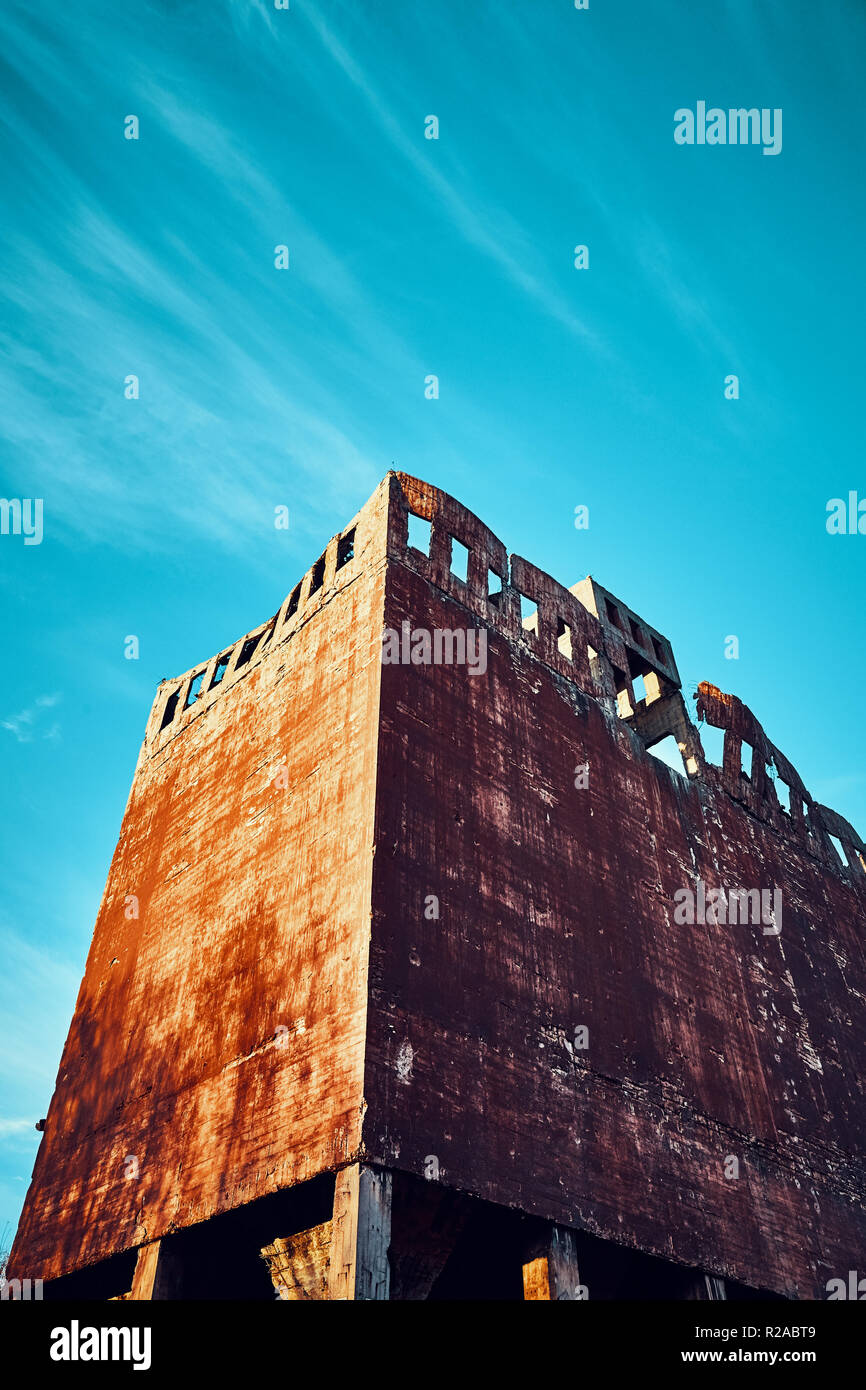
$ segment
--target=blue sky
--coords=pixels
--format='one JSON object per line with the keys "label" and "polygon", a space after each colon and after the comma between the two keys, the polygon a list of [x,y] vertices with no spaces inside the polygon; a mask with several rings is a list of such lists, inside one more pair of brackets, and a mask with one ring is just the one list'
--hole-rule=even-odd
{"label": "blue sky", "polygon": [[[744,698],[818,798],[866,831],[866,798],[859,727],[866,536],[828,536],[826,502],[866,486],[863,463],[864,129],[861,117],[866,15],[860,3],[730,0],[712,6],[600,0],[577,12],[569,0],[295,1],[286,13],[261,0],[40,6],[8,0],[0,15],[5,246],[0,322],[1,496],[44,499],[43,544],[0,535],[4,677],[0,699],[2,894],[0,898],[0,1234],[17,1220],[52,1087],[154,688],[265,619],[393,463],[454,493],[515,550],[568,584],[590,573],[671,638],[685,685],[707,678]],[[674,144],[674,110],[697,104],[783,108],[783,152]],[[590,269],[574,270],[574,245],[589,245]],[[590,530],[574,530],[575,505],[590,506]],[[290,246],[290,270],[274,269],[275,245]],[[140,140],[122,138],[126,115],[139,116]],[[740,400],[723,398],[727,374],[740,376]],[[289,531],[272,526],[277,504],[290,507]],[[440,399],[424,399],[424,378],[439,375]],[[139,375],[140,400],[124,399],[123,381]],[[140,660],[123,659],[127,635],[139,637]],[[427,115],[439,116],[440,139],[423,138]],[[740,638],[739,660],[723,658],[728,634]]]}

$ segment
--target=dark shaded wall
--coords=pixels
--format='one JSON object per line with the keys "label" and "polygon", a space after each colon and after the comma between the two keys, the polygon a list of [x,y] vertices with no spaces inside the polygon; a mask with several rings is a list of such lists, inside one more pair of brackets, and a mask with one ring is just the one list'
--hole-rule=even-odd
{"label": "dark shaded wall", "polygon": [[[498,543],[474,517],[434,490],[404,477],[392,514],[385,624],[444,629],[489,624],[489,666],[483,677],[456,666],[387,665],[383,668],[366,1080],[365,1149],[374,1159],[588,1231],[761,1288],[801,1298],[824,1297],[826,1280],[862,1266],[866,1251],[863,1083],[866,915],[861,878],[834,872],[795,832],[757,818],[724,789],[714,768],[688,781],[652,758],[579,659],[568,681],[543,629],[537,639],[521,633],[508,591],[494,612],[481,577]],[[674,893],[699,877],[709,886],[782,888],[782,935],[751,925],[674,925]],[[405,503],[433,519],[432,559],[405,548]],[[447,573],[449,532],[476,555],[468,588]],[[575,768],[589,762],[589,787],[575,788]],[[589,1027],[588,1050],[572,1046],[579,1025]],[[725,1178],[727,1156],[739,1159],[739,1179]],[[603,647],[597,623],[580,638]],[[513,556],[511,574],[525,574],[525,563]],[[430,895],[439,899],[439,920],[430,916]]]}

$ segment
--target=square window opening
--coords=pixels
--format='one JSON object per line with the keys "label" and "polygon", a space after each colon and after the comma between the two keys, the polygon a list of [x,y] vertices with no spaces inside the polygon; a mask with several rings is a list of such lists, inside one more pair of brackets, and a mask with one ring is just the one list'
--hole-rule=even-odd
{"label": "square window opening", "polygon": [[487,596],[490,603],[495,606],[500,606],[502,593],[503,579],[497,572],[492,569],[488,568],[487,579]]}
{"label": "square window opening", "polygon": [[841,841],[838,837],[828,833],[828,837],[837,853],[841,862],[844,867],[848,867],[848,858]]}
{"label": "square window opening", "polygon": [[618,609],[608,598],[605,602],[608,620],[622,632],[625,632],[623,621]]}
{"label": "square window opening", "polygon": [[725,737],[724,730],[703,722],[700,726],[700,736],[706,759],[710,763],[720,768],[724,766],[724,741]]}
{"label": "square window opening", "polygon": [[775,779],[775,789],[781,808],[786,814],[791,815],[791,787],[780,778]]}
{"label": "square window opening", "polygon": [[571,628],[560,618],[557,619],[557,646],[560,653],[569,661],[573,661],[572,634]]}
{"label": "square window opening", "polygon": [[198,698],[201,692],[205,672],[201,671],[195,675],[190,684],[185,704],[185,708],[189,708]]}
{"label": "square window opening", "polygon": [[658,661],[665,666],[668,664],[667,659],[667,655],[663,645],[654,635],[651,640],[654,652]]}
{"label": "square window opening", "polygon": [[755,769],[755,751],[752,745],[744,740],[741,746],[741,773],[751,781],[753,780],[753,773]]}
{"label": "square window opening", "polygon": [[338,544],[336,569],[338,570],[351,561],[354,557],[355,551],[354,547],[355,543],[355,530],[354,528],[339,539]]}
{"label": "square window opening", "polygon": [[244,643],[236,664],[236,669],[246,664],[251,658],[255,650],[259,640],[257,636],[246,639]]}
{"label": "square window opening", "polygon": [[464,584],[468,582],[469,549],[453,536],[451,542],[451,572]]}
{"label": "square window opening", "polygon": [[520,621],[524,630],[536,637],[538,633],[538,620],[537,601],[531,597],[518,592],[520,608]]}
{"label": "square window opening", "polygon": [[217,662],[211,684],[211,689],[219,684],[222,680],[228,667],[231,653],[229,652],[221,655]]}
{"label": "square window opening", "polygon": [[175,715],[179,699],[180,692],[175,690],[168,698],[164,710],[160,730],[161,731],[171,723]]}
{"label": "square window opening", "polygon": [[644,634],[639,624],[632,619],[629,619],[630,626],[633,639],[638,645],[645,649],[646,645]]}
{"label": "square window opening", "polygon": [[431,522],[409,511],[408,518],[408,542],[409,546],[429,556],[432,530]]}
{"label": "square window opening", "polygon": [[614,685],[616,693],[617,710],[620,718],[629,718],[633,712],[626,673],[614,666]]}
{"label": "square window opening", "polygon": [[642,700],[646,702],[647,696],[647,692],[643,675],[639,674],[632,679],[632,686],[636,703]]}
{"label": "square window opening", "polygon": [[315,564],[312,571],[311,583],[309,591],[309,596],[320,590],[323,584],[325,565],[325,554],[323,554]]}

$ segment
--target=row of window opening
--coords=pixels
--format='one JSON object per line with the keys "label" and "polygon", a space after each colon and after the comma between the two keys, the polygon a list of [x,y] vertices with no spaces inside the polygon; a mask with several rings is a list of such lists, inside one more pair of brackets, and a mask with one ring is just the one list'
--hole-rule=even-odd
{"label": "row of window opening", "polygon": [[[429,557],[432,530],[430,521],[408,512],[408,544]],[[468,583],[469,549],[455,537],[451,536],[450,572],[463,583]],[[652,634],[648,637],[638,623],[629,617],[632,638],[645,652],[653,651],[657,660],[663,665],[667,664],[666,654],[660,642]],[[526,594],[519,593],[521,626],[537,635],[537,602]],[[494,606],[500,606],[503,579],[494,569],[487,569],[487,600]],[[560,620],[557,641],[560,651],[571,660],[571,630]],[[627,635],[622,615],[610,600],[606,600],[608,617],[623,634]]]}
{"label": "row of window opening", "polygon": [[[351,561],[355,554],[355,529],[353,528],[338,539],[336,563],[335,570],[338,571]],[[308,599],[323,587],[327,553],[325,551],[312,567],[310,587],[308,593]],[[300,581],[291,593],[286,614],[288,620],[298,609],[303,581]]]}
{"label": "row of window opening", "polygon": [[647,634],[638,622],[630,616],[625,617],[611,599],[605,598],[605,607],[608,620],[626,637],[630,639],[644,651],[648,653],[652,652],[661,664],[666,665],[667,659],[665,651],[660,641],[652,634]]}
{"label": "row of window opening", "polygon": [[[431,536],[431,523],[409,511],[408,518],[408,544],[429,557]],[[469,549],[455,537],[451,536],[450,572],[464,584],[468,583],[469,561]],[[521,626],[535,638],[538,634],[537,601],[518,590]],[[487,570],[487,599],[492,606],[499,607],[503,589],[503,577],[491,567]],[[557,640],[560,650],[571,659],[571,630],[560,619],[558,627]]]}
{"label": "row of window opening", "polygon": [[[708,724],[703,724],[701,731],[704,750],[707,761],[719,767],[723,766],[724,748],[724,730]],[[799,794],[793,792],[791,786],[779,775],[774,763],[764,764],[769,768],[780,810],[793,821],[792,797]],[[740,776],[750,783],[754,783],[760,763],[755,747],[744,738],[741,742],[741,761]],[[843,867],[858,868],[852,861],[852,853],[856,853],[860,866],[866,868],[862,857],[857,850],[848,851],[840,839],[828,831],[824,831],[832,844]],[[807,807],[803,806],[803,819],[807,829],[813,829]]]}
{"label": "row of window opening", "polygon": [[[336,570],[342,569],[354,557],[355,528],[339,538]],[[206,673],[205,667],[193,677],[188,688],[184,708],[189,709],[203,694],[203,684]],[[245,639],[235,666],[236,670],[247,664],[252,657],[264,633]],[[208,689],[212,690],[223,680],[232,655],[231,650],[219,656]],[[181,691],[175,691],[169,696],[164,709],[161,730],[168,726],[174,718],[180,698]],[[326,557],[324,553],[313,567],[311,579],[310,596],[322,587]],[[297,611],[302,585],[302,580],[291,593],[286,613],[286,620]]]}

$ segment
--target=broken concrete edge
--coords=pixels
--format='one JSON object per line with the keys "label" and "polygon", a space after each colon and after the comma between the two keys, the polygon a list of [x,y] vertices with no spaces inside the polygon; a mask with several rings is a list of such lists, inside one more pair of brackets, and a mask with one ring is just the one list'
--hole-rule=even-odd
{"label": "broken concrete edge", "polygon": [[[420,1183],[434,1202],[453,1201],[464,1221],[473,1204],[491,1205],[484,1193],[471,1187],[457,1189],[392,1166],[383,1158],[363,1153],[363,1146],[352,1159],[327,1170],[335,1178],[331,1216],[313,1225],[289,1230],[276,1226],[272,1238],[258,1249],[279,1299],[294,1296],[340,1301],[389,1299],[391,1285],[402,1255],[415,1254],[410,1231],[392,1235],[392,1187],[398,1182]],[[579,1283],[576,1240],[581,1234],[610,1242],[611,1234],[591,1215],[575,1210],[568,1225],[513,1202],[501,1206],[526,1222],[523,1256],[524,1299],[530,1300],[586,1297],[571,1290],[566,1293],[534,1286],[557,1276]],[[186,1226],[170,1225],[160,1236],[113,1251],[113,1256],[133,1256],[129,1290],[108,1296],[108,1301],[148,1301],[174,1298],[172,1236],[211,1223],[219,1212]],[[698,1268],[671,1248],[660,1257],[668,1264],[707,1279],[738,1281],[738,1270],[713,1260]],[[638,1255],[647,1253],[639,1242],[618,1232],[617,1244]],[[76,1265],[74,1273],[79,1274],[105,1263],[103,1258]],[[291,1266],[299,1258],[312,1257],[310,1269],[299,1271]],[[795,1287],[781,1295],[796,1301],[801,1295]],[[415,1289],[413,1297],[426,1297]]]}
{"label": "broken concrete edge", "polygon": [[[156,755],[235,684],[251,675],[275,648],[286,643],[331,599],[355,580],[363,563],[371,558],[409,566],[481,620],[489,630],[521,639],[533,657],[574,685],[584,695],[616,710],[648,749],[669,734],[678,742],[688,778],[717,784],[758,817],[795,836],[818,859],[854,881],[866,881],[866,845],[844,816],[814,801],[792,763],[771,742],[751,710],[736,697],[703,680],[695,693],[698,720],[725,731],[725,759],[721,770],[706,759],[698,729],[685,706],[671,641],[590,576],[568,588],[506,547],[475,514],[441,489],[400,471],[390,470],[368,501],[328,543],[321,555],[292,589],[274,615],[204,662],[160,683],[149,716],[137,766]],[[427,556],[407,543],[409,514],[430,524],[430,547]],[[371,524],[377,499],[385,489],[389,494],[387,541],[384,549]],[[464,545],[470,555],[465,582],[451,571],[452,540]],[[637,666],[646,667],[647,699],[635,700],[631,682]],[[750,778],[740,768],[741,742],[748,742],[758,755]],[[564,656],[559,646],[561,628],[578,637],[576,658]],[[790,813],[781,806],[770,766],[790,792]],[[537,604],[530,628],[520,616],[520,596]],[[845,848],[848,865],[841,862],[828,836],[835,835]],[[488,573],[499,578],[502,591],[492,599],[488,592]]]}

